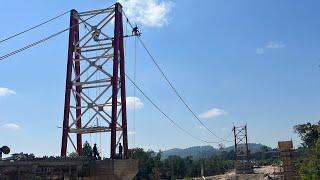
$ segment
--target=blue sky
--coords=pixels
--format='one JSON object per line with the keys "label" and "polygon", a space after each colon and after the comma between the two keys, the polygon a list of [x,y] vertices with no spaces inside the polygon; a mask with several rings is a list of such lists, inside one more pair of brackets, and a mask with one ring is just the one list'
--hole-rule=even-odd
{"label": "blue sky", "polygon": [[[251,0],[222,0],[186,1],[182,0],[170,1],[155,0],[129,1],[122,0],[132,20],[138,24],[142,32],[142,38],[170,79],[185,99],[208,127],[221,136],[228,135],[234,123],[238,125],[248,124],[249,141],[266,144],[275,147],[278,140],[292,139],[298,145],[299,139],[294,133],[292,128],[295,124],[319,120],[320,92],[319,77],[320,73],[319,64],[320,23],[317,19],[320,15],[318,1],[263,0],[259,1]],[[0,145],[9,145],[13,152],[33,152],[37,155],[54,154],[58,155],[60,151],[61,129],[56,127],[62,126],[68,32],[45,43],[0,62]],[[136,110],[135,130],[133,129],[132,110],[128,110],[130,135],[129,142],[130,147],[135,146],[157,150],[178,147],[182,148],[197,145],[207,145],[191,138],[171,125],[138,91],[136,95],[140,100],[140,106]],[[0,33],[0,39],[25,29],[73,8],[79,11],[108,7],[113,1],[94,0],[89,2],[72,0],[67,2],[62,0],[50,1],[31,0],[27,1],[10,0],[1,2],[0,10],[2,27]],[[195,135],[211,141],[218,140],[202,128],[181,103],[161,77],[143,49],[138,44],[137,51],[137,83],[159,106],[185,128]],[[0,56],[67,27],[69,17],[67,15],[36,30],[4,43],[0,44]],[[132,76],[133,70],[133,39],[127,39],[126,71]],[[133,97],[133,87],[127,84],[128,96]],[[99,141],[99,136],[93,136],[91,141]]]}

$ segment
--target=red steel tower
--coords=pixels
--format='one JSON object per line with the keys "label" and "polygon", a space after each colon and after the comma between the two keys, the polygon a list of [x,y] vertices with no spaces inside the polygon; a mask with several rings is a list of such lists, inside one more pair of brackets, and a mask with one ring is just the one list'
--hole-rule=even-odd
{"label": "red steel tower", "polygon": [[[122,139],[123,147],[123,158],[128,158],[127,118],[126,109],[125,69],[124,56],[122,7],[118,2],[112,6],[106,9],[94,10],[80,13],[75,10],[71,10],[67,70],[65,97],[61,152],[61,156],[66,156],[68,146],[72,145],[78,154],[82,155],[82,138],[83,134],[102,133],[110,134],[110,158],[117,158],[116,151],[117,147]],[[79,30],[83,25],[84,29]]]}
{"label": "red steel tower", "polygon": [[234,136],[234,143],[235,163],[236,173],[242,174],[245,173],[252,173],[253,171],[252,166],[249,160],[249,153],[248,142],[247,125],[244,126],[238,127],[233,126],[235,127],[233,128]]}
{"label": "red steel tower", "polygon": [[234,149],[235,157],[235,161],[249,161],[248,154],[249,150],[248,149],[247,129],[247,125],[239,127],[235,127],[233,128],[234,136],[234,141],[235,145]]}

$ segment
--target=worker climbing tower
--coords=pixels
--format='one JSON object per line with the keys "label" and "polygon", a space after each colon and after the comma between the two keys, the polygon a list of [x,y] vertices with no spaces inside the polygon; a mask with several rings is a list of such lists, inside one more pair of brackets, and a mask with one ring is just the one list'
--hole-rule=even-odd
{"label": "worker climbing tower", "polygon": [[67,67],[66,86],[64,108],[61,154],[61,156],[66,156],[68,145],[73,147],[80,156],[82,153],[82,135],[99,133],[110,134],[110,158],[117,158],[116,151],[118,144],[123,143],[123,158],[128,158],[127,118],[126,109],[125,69],[123,35],[122,6],[118,2],[109,8],[78,13],[75,9],[71,11],[70,22],[69,41]]}

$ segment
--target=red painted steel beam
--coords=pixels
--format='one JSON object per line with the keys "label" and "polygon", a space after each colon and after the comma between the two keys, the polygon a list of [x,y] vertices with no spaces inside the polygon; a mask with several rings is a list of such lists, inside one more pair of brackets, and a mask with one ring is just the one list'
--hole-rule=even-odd
{"label": "red painted steel beam", "polygon": [[114,49],[113,66],[112,89],[112,111],[111,130],[111,139],[110,158],[115,159],[116,157],[116,146],[117,148],[116,141],[116,133],[117,113],[117,104],[118,84],[118,75],[119,55],[119,50],[120,24],[120,14],[121,16],[119,9],[121,7],[119,3],[115,3],[115,19],[114,34],[113,47]]}
{"label": "red painted steel beam", "polygon": [[234,154],[235,158],[234,156],[236,162],[237,160],[237,137],[236,133],[236,129],[235,125],[233,129],[234,133]]}
{"label": "red painted steel beam", "polygon": [[72,80],[72,74],[73,56],[75,49],[75,45],[74,47],[75,41],[75,37],[77,29],[76,24],[75,18],[77,14],[77,11],[73,9],[70,14],[70,26],[69,35],[68,56],[67,66],[66,83],[65,95],[64,108],[64,116],[63,120],[62,139],[61,152],[61,156],[66,156],[67,150],[67,145],[69,129],[69,119],[70,105],[70,101],[72,85],[71,78]]}
{"label": "red painted steel beam", "polygon": [[[127,126],[127,118],[126,99],[126,92],[125,73],[125,59],[124,52],[123,33],[123,26],[122,13],[122,9],[119,14],[120,34],[119,40],[120,42],[120,68],[121,88],[121,96],[122,116],[122,123],[123,143],[123,158],[128,158],[128,145]],[[122,8],[120,4],[118,8]]]}
{"label": "red painted steel beam", "polygon": [[[81,115],[81,99],[80,95],[82,91],[82,86],[80,85],[77,85],[76,88],[76,93],[77,91],[76,98],[76,107],[80,107],[76,109],[76,119],[78,119],[76,126],[77,128],[81,128],[82,126]],[[74,17],[75,33],[75,43],[78,42],[79,42],[79,22],[78,18],[75,18],[77,15],[78,17],[77,12],[76,12]],[[77,134],[77,152],[80,157],[82,154],[82,134]],[[75,61],[75,75],[79,78],[75,80],[77,81],[75,82],[79,82],[79,84],[80,84],[80,61]],[[75,55],[75,60],[80,59],[81,50],[79,48],[80,44],[78,43],[76,47],[74,48],[78,48],[76,51],[77,52]]]}
{"label": "red painted steel beam", "polygon": [[248,144],[247,131],[247,126],[246,124],[244,128],[245,130],[245,134],[246,148],[246,161],[249,162],[249,153]]}

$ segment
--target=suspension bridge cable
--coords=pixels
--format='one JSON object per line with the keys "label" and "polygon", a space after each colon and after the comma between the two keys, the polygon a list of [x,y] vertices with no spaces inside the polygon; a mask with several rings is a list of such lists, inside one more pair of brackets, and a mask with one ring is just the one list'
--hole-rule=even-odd
{"label": "suspension bridge cable", "polygon": [[[133,79],[134,83],[136,83],[137,65],[137,41],[135,36],[134,45],[134,72]],[[134,100],[133,118],[133,130],[135,133],[136,129],[135,127],[136,121],[136,100]],[[136,97],[136,86],[133,86],[133,95],[135,99]],[[135,147],[135,134],[133,134],[133,144]]]}
{"label": "suspension bridge cable", "polygon": [[30,48],[34,46],[44,42],[64,32],[68,30],[70,28],[63,30],[53,34],[45,38],[35,42],[24,47],[9,53],[5,55],[0,57],[0,60],[3,60],[9,57],[21,52]]}
{"label": "suspension bridge cable", "polygon": [[0,44],[15,37],[16,37],[25,33],[39,27],[52,21],[61,17],[70,12],[70,10],[67,11],[57,16],[50,19],[39,24],[25,30],[13,35],[8,37],[1,40],[0,39]]}
{"label": "suspension bridge cable", "polygon": [[185,129],[176,122],[160,108],[147,94],[143,92],[141,88],[126,74],[125,75],[127,78],[136,88],[153,106],[164,116],[168,119],[171,123],[172,124],[191,137],[199,141],[206,143],[212,143],[210,144],[216,143],[220,143],[224,141],[215,141],[217,142],[212,141],[208,141],[198,137],[192,134],[187,130]]}
{"label": "suspension bridge cable", "polygon": [[[178,124],[174,121],[166,114],[139,88],[131,78],[126,75],[127,77],[142,94],[168,119],[174,125],[195,139],[208,143],[219,143],[224,141],[228,141],[222,138],[221,138],[211,131],[196,115],[175,88],[164,73],[143,42],[139,36],[138,39],[153,61],[162,75],[176,94],[193,115],[209,132],[218,138],[222,140],[222,141],[216,142],[210,142],[202,139],[193,135],[188,131],[183,128]],[[0,60],[3,60],[9,57],[21,52],[46,41],[63,33],[77,25],[81,24],[94,17],[100,13],[98,13],[81,22],[74,25],[70,27],[60,31],[40,40],[30,44],[22,48],[16,50],[5,55],[0,57]],[[42,23],[29,29],[17,34],[3,40],[0,41],[3,42],[19,35],[29,31],[33,29],[51,21],[67,13],[68,12],[66,12],[54,18],[53,18],[47,22]],[[132,25],[127,18],[128,22],[132,28]]]}
{"label": "suspension bridge cable", "polygon": [[222,139],[226,139],[228,143],[229,142],[234,142],[230,140],[229,139],[233,133],[233,130],[231,130],[228,135],[227,135]]}
{"label": "suspension bridge cable", "polygon": [[186,102],[182,97],[175,87],[173,85],[164,72],[160,66],[150,52],[147,48],[146,46],[140,37],[138,37],[138,39],[141,44],[146,51],[150,57],[152,61],[155,65],[161,74],[162,76],[169,85],[174,92],[180,100],[191,113],[202,126],[213,135],[217,138],[222,140],[223,141],[230,141],[221,137],[217,135],[202,122],[192,109]]}
{"label": "suspension bridge cable", "polygon": [[[141,44],[146,51],[149,56],[161,74],[162,76],[169,85],[171,88],[181,101],[191,113],[204,128],[217,138],[222,140],[223,141],[230,142],[229,140],[222,138],[217,135],[204,124],[194,112],[191,108],[182,97],[175,87],[173,85],[164,72],[160,66],[152,55],[151,53],[146,46],[142,40],[138,35],[137,37],[138,39]],[[122,11],[127,20],[127,21],[132,28],[133,28],[133,26],[126,15],[124,11]]]}
{"label": "suspension bridge cable", "polygon": [[[76,26],[85,22],[99,14],[99,13],[96,14],[70,27],[53,34],[49,36],[38,41],[32,43],[26,46],[11,52],[5,55],[0,57],[0,61],[5,59],[16,54],[28,49],[32,47],[42,43],[61,34]],[[103,11],[104,10],[100,11],[103,12]]]}
{"label": "suspension bridge cable", "polygon": [[221,139],[223,141],[229,141],[225,139],[220,137],[217,135],[204,124],[195,113],[182,97],[175,87],[174,87],[172,83],[165,74],[161,67],[160,66],[150,52],[140,37],[138,37],[138,39],[141,44],[146,51],[150,57],[152,61],[155,65],[161,74],[162,76],[169,85],[171,88],[181,101],[192,114],[198,121],[201,125],[213,135],[219,139]]}

